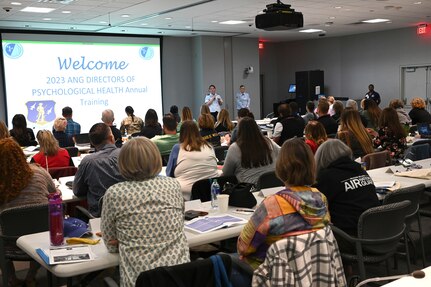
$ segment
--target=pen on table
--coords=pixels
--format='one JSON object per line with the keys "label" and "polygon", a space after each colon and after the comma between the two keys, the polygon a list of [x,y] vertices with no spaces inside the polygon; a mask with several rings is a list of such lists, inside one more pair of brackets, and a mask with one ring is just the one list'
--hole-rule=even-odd
{"label": "pen on table", "polygon": [[248,212],[252,213],[256,210],[250,209],[236,209],[236,211],[241,212]]}

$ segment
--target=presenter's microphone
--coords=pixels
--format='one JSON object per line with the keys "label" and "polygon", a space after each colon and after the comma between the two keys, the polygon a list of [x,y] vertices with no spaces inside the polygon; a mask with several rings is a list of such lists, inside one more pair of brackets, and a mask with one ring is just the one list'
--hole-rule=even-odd
{"label": "presenter's microphone", "polygon": [[411,276],[417,279],[420,279],[425,277],[425,272],[421,270],[416,270],[409,274],[398,275],[382,277],[378,277],[370,278],[360,282],[356,287],[364,286],[366,284],[372,282],[386,281],[399,279],[405,277]]}

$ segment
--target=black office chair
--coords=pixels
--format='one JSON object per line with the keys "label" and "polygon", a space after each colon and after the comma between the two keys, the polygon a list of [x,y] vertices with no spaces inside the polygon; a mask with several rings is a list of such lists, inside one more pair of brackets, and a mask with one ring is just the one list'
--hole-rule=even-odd
{"label": "black office chair", "polygon": [[219,162],[224,162],[225,158],[225,153],[228,149],[230,147],[226,146],[216,146],[218,147],[214,147],[215,154],[218,161]]}
{"label": "black office chair", "polygon": [[[425,269],[426,262],[425,256],[425,252],[421,222],[421,218],[419,212],[419,202],[421,197],[424,192],[425,188],[425,184],[419,184],[414,186],[413,186],[396,190],[387,194],[383,200],[383,204],[388,204],[409,200],[411,203],[407,212],[405,223],[406,223],[406,227],[405,234],[411,243],[414,251],[415,257],[417,257],[417,253],[414,242],[411,235],[417,232],[413,231],[412,225],[416,220],[418,227],[417,233],[421,250],[423,266]],[[411,258],[406,258],[408,263]],[[405,249],[410,248],[406,244]],[[409,274],[412,270],[408,270]]]}
{"label": "black office chair", "polygon": [[194,200],[199,199],[203,202],[210,201],[211,199],[211,188],[212,180],[216,179],[220,186],[221,190],[223,190],[225,183],[230,182],[228,183],[237,184],[238,182],[237,178],[234,176],[223,176],[219,177],[216,177],[207,179],[203,179],[196,182],[192,185],[191,196],[191,200]]}
{"label": "black office chair", "polygon": [[[344,260],[348,262],[357,262],[359,267],[359,281],[366,279],[365,263],[376,263],[386,261],[387,272],[389,273],[388,259],[396,254],[399,241],[404,236],[405,226],[405,218],[409,211],[410,201],[405,201],[389,204],[371,208],[362,213],[358,222],[358,231],[356,237],[350,235],[335,226],[331,226],[336,237],[339,237],[346,241],[351,243],[354,247],[355,251],[342,251],[341,255]],[[406,251],[408,257],[408,248]]]}
{"label": "black office chair", "polygon": [[430,158],[431,156],[431,154],[430,145],[426,143],[422,144],[412,145],[408,150],[407,148],[405,158],[414,161]]}
{"label": "black office chair", "polygon": [[78,155],[79,150],[78,149],[77,147],[65,147],[64,150],[65,148],[68,152],[70,157],[77,157]]}
{"label": "black office chair", "polygon": [[7,261],[32,261],[33,259],[23,251],[16,246],[16,240],[21,236],[29,234],[41,232],[49,230],[48,215],[48,204],[40,204],[38,205],[28,205],[6,209],[0,213],[0,226],[1,230],[0,239],[0,266],[2,271],[3,281],[3,286],[8,286],[8,280]]}
{"label": "black office chair", "polygon": [[256,186],[256,190],[260,190],[266,188],[276,187],[280,186],[284,186],[284,183],[276,176],[275,171],[272,171],[264,173],[263,174],[259,176]]}

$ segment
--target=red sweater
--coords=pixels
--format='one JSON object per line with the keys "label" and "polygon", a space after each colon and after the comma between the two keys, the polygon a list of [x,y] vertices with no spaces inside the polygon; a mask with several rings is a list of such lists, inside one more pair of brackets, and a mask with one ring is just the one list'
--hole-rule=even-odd
{"label": "red sweater", "polygon": [[39,164],[44,168],[46,168],[46,160],[48,163],[48,168],[55,167],[66,167],[70,165],[70,157],[68,152],[66,149],[60,148],[57,154],[53,156],[47,156],[45,159],[45,155],[41,152],[38,153],[33,156],[33,160],[34,162]]}

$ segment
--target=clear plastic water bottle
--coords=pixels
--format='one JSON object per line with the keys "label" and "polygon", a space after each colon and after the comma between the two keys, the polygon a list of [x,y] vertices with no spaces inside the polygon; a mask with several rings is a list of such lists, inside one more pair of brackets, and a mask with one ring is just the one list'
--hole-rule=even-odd
{"label": "clear plastic water bottle", "polygon": [[218,209],[218,198],[217,198],[220,193],[220,186],[217,181],[217,179],[214,179],[211,185],[211,205],[213,209]]}
{"label": "clear plastic water bottle", "polygon": [[48,195],[49,209],[49,223],[50,241],[52,246],[58,246],[63,244],[64,238],[63,214],[63,207],[61,198],[60,193],[55,192]]}

